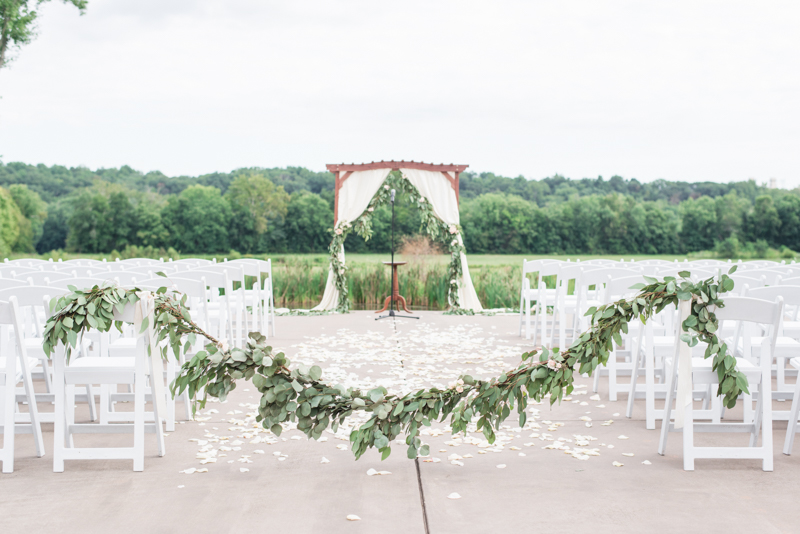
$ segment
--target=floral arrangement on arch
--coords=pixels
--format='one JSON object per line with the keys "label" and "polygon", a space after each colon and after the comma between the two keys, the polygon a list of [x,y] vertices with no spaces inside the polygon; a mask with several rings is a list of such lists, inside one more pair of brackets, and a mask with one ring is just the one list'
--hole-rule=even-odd
{"label": "floral arrangement on arch", "polygon": [[465,249],[460,238],[461,229],[459,225],[447,224],[434,214],[431,204],[411,183],[407,178],[396,172],[391,172],[369,203],[367,209],[354,222],[339,220],[332,232],[333,238],[329,247],[330,263],[334,277],[335,286],[339,292],[336,313],[347,313],[350,308],[347,284],[347,267],[340,257],[344,241],[349,234],[354,231],[366,240],[370,239],[373,233],[372,220],[375,209],[390,202],[390,189],[395,189],[397,193],[405,195],[419,207],[421,218],[421,227],[430,238],[445,245],[451,256],[448,271],[449,284],[448,297],[451,312],[457,312],[461,309],[458,293],[460,280],[463,274],[461,256]]}

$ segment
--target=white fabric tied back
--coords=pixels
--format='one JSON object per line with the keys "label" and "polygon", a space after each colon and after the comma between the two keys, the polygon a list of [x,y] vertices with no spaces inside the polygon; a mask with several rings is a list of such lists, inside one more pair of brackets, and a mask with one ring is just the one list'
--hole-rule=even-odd
{"label": "white fabric tied back", "polygon": [[[341,222],[352,222],[363,214],[372,199],[387,177],[392,169],[376,169],[364,171],[354,171],[344,182],[339,190],[338,205],[338,218],[337,225]],[[337,307],[339,299],[339,291],[336,287],[331,265],[329,271],[323,296],[321,302],[311,310],[315,311],[332,310]],[[344,263],[345,259],[344,247],[342,246],[339,255],[339,261]]]}
{"label": "white fabric tied back", "polygon": [[[400,169],[401,172],[419,192],[431,206],[434,214],[447,224],[459,224],[458,200],[450,181],[440,172],[415,169]],[[338,210],[338,222],[345,221],[351,223],[363,214],[375,194],[392,169],[379,169],[353,172],[342,185],[339,191]],[[460,307],[478,312],[483,310],[472,282],[467,262],[466,255],[461,253],[462,277],[457,283]],[[318,311],[336,309],[340,293],[335,286],[332,268],[330,266],[324,294],[321,303],[312,309]],[[344,251],[343,246],[338,257],[344,264]],[[459,244],[464,244],[460,233],[457,237]]]}
{"label": "white fabric tied back", "polygon": [[[431,204],[434,214],[447,224],[458,225],[460,221],[457,195],[450,182],[441,172],[415,169],[401,169],[401,172],[420,193]],[[471,279],[466,256],[463,252],[461,255],[462,277],[458,282],[458,288],[459,302],[462,309],[469,309],[478,312],[483,310]],[[463,246],[463,240],[460,232],[456,240]]]}

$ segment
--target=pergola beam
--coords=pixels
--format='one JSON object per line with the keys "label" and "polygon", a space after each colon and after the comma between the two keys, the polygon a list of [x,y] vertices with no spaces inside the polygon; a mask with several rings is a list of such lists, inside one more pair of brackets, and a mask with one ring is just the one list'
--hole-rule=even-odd
{"label": "pergola beam", "polygon": [[400,161],[390,160],[392,161],[384,161],[359,164],[327,164],[326,166],[329,172],[333,173],[335,178],[335,195],[334,218],[334,225],[338,223],[338,209],[339,191],[342,185],[354,171],[360,171],[389,168],[394,171],[404,168],[441,172],[448,180],[455,191],[457,202],[459,201],[459,179],[460,173],[467,169],[468,165],[454,164],[433,164],[421,162],[407,161],[402,160]]}

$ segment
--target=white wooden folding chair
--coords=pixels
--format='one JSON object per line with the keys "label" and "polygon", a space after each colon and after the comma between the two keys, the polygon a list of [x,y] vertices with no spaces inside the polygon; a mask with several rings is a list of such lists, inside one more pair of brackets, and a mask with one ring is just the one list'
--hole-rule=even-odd
{"label": "white wooden folding chair", "polygon": [[210,333],[220,340],[226,340],[233,346],[237,346],[233,328],[234,316],[233,310],[232,285],[227,273],[208,270],[192,270],[179,273],[181,278],[196,280],[205,280],[209,288],[209,315],[211,326]]}
{"label": "white wooden folding chair", "polygon": [[[59,296],[67,292],[51,286],[37,286],[24,285],[0,291],[0,301],[7,301],[13,297],[17,301],[24,345],[29,357],[38,359],[39,367],[33,369],[33,377],[44,381],[45,391],[36,393],[37,401],[41,403],[49,403],[53,402],[52,373],[50,361],[42,346],[44,327],[52,312],[49,307],[51,297]],[[81,402],[88,402],[91,415],[94,421],[96,414],[94,399],[94,393],[90,384],[79,391],[78,398]],[[41,422],[53,422],[53,412],[39,412]]]}
{"label": "white wooden folding chair", "polygon": [[[775,364],[776,387],[772,398],[781,402],[792,398],[795,388],[786,384],[787,369],[786,365],[792,358],[800,356],[800,341],[788,336],[783,335],[783,320],[779,331],[773,356]],[[778,286],[760,287],[754,289],[748,288],[743,291],[743,296],[773,301],[782,298],[785,306],[791,305],[796,306],[800,305],[800,285],[796,286],[782,285]],[[736,347],[737,354],[747,358],[756,365],[759,361],[761,344],[767,332],[762,335],[745,336],[741,339],[728,340],[731,347]],[[773,420],[788,420],[790,416],[789,412],[784,410],[779,411],[773,410]],[[790,374],[797,375],[792,369]]]}
{"label": "white wooden folding chair", "polygon": [[[92,356],[67,360],[65,347],[61,343],[55,348],[54,365],[54,381],[56,414],[54,428],[54,472],[63,472],[66,460],[100,459],[129,459],[133,461],[133,471],[142,471],[144,467],[144,433],[155,433],[159,456],[163,456],[165,452],[162,422],[166,410],[163,400],[165,396],[160,356],[155,337],[152,299],[143,294],[137,303],[126,305],[121,314],[115,310],[115,319],[134,324],[134,329],[139,332],[143,318],[147,317],[149,326],[137,339],[135,355],[131,357],[112,357]],[[86,383],[131,385],[133,390],[133,423],[74,423],[74,385]],[[133,434],[133,447],[76,447],[73,440],[74,434],[107,433]],[[147,423],[146,392],[149,379],[153,392],[152,422]]]}
{"label": "white wooden folding chair", "polygon": [[[532,331],[530,326],[531,310],[531,302],[535,301],[540,298],[541,284],[545,284],[544,289],[544,297],[552,304],[555,300],[556,288],[547,289],[543,278],[549,276],[558,276],[560,265],[566,263],[559,260],[523,260],[522,277],[520,293],[520,334],[521,336],[524,322],[526,339],[530,339]],[[547,322],[547,305],[543,306],[537,301],[535,323],[533,331],[539,331],[539,321]],[[536,289],[532,289],[528,275],[536,272],[538,281]]]}
{"label": "white wooden folding chair", "polygon": [[[619,393],[630,392],[634,380],[628,383],[620,382],[620,378],[624,376],[634,376],[634,371],[636,356],[640,349],[642,331],[641,324],[638,319],[628,324],[629,332],[621,336],[625,346],[624,350],[615,344],[613,349],[609,355],[605,369],[608,379],[609,397],[611,401],[616,401]],[[640,283],[644,280],[640,274],[630,276],[616,277],[608,275],[603,294],[604,304],[610,304],[619,300],[625,299],[637,294],[639,290],[630,288],[635,284]],[[596,368],[595,373],[595,391],[597,391],[601,368]]]}
{"label": "white wooden folding chair", "polygon": [[[715,309],[716,319],[736,321],[742,323],[742,335],[746,336],[755,328],[766,328],[770,336],[762,340],[760,365],[755,365],[745,357],[736,357],[736,368],[747,377],[750,394],[743,394],[745,402],[757,392],[758,400],[754,416],[750,421],[745,413],[743,422],[697,422],[694,415],[692,385],[698,383],[716,388],[719,376],[712,369],[712,358],[694,358],[681,356],[683,340],[676,344],[675,354],[671,361],[664,418],[662,424],[658,453],[664,455],[669,431],[683,431],[684,470],[694,470],[695,460],[703,458],[742,459],[760,459],[763,471],[772,471],[773,467],[771,380],[771,364],[784,307],[783,300],[771,301],[742,297],[729,297],[724,300],[724,307]],[[694,441],[694,432],[711,432],[750,433],[749,447],[708,446],[698,447]],[[681,324],[690,313],[691,301],[681,302],[680,314]],[[678,424],[681,409],[683,413],[682,429]],[[672,414],[676,414],[676,424],[671,421]],[[761,434],[761,445],[756,445]],[[676,408],[671,407],[674,399],[676,403]],[[680,385],[679,381],[683,382],[683,392]]]}
{"label": "white wooden folding chair", "polygon": [[[0,367],[0,426],[3,438],[3,446],[0,450],[0,461],[3,465],[3,473],[12,473],[14,468],[15,433],[33,433],[37,456],[42,457],[45,453],[40,421],[32,378],[31,369],[38,361],[28,357],[22,334],[23,330],[15,297],[11,297],[9,302],[0,302]],[[24,419],[18,409],[19,402],[24,400],[28,406],[28,411]],[[24,395],[22,399],[18,398],[16,387],[20,382],[24,387]],[[8,340],[11,335],[14,340]]]}

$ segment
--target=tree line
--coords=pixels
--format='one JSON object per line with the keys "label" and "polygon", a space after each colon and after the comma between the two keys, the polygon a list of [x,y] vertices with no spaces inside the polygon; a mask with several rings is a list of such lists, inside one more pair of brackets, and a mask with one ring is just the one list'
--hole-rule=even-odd
{"label": "tree line", "polygon": [[[235,252],[254,254],[282,252],[325,252],[333,223],[334,181],[332,174],[300,168],[244,168],[228,173],[170,177],[158,172],[143,173],[126,166],[108,169],[0,163],[0,252],[47,252],[55,250],[89,253],[106,253],[131,247],[173,248],[183,254]],[[466,248],[473,253],[602,254],[675,254],[715,249],[721,254],[762,253],[771,248],[790,252],[800,248],[800,192],[759,187],[753,180],[723,184],[711,182],[690,183],[661,180],[645,183],[616,176],[573,180],[559,175],[538,180],[465,172],[460,179],[460,210]],[[375,210],[373,238],[368,242],[355,235],[349,236],[345,247],[351,252],[388,252],[391,216],[388,206]],[[396,234],[402,238],[419,232],[419,213],[401,198],[396,207]]]}

